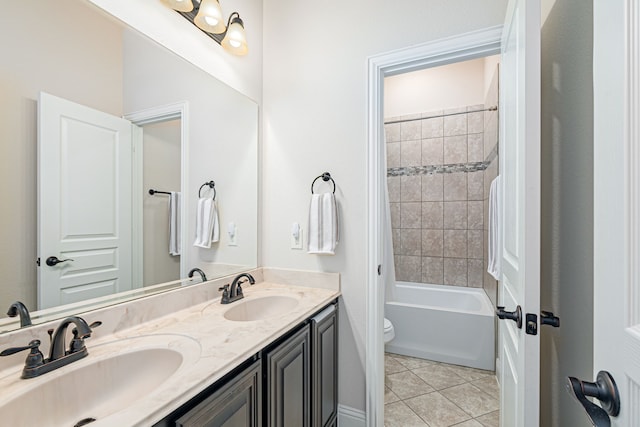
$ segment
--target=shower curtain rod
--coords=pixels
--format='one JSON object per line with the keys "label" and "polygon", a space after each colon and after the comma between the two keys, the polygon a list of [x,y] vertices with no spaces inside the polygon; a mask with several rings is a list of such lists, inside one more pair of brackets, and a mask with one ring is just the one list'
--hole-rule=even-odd
{"label": "shower curtain rod", "polygon": [[467,111],[451,113],[437,115],[426,117],[407,119],[385,121],[384,124],[390,124],[407,122],[421,120],[432,118],[444,117],[449,116],[478,112],[487,111],[495,111],[499,108],[496,106],[492,106],[488,108],[475,110],[471,111]]}

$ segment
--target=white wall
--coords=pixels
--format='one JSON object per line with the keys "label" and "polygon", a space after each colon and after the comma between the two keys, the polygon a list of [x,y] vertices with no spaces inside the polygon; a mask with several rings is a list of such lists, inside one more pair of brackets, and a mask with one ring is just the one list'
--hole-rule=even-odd
{"label": "white wall", "polygon": [[544,326],[540,328],[541,342],[541,425],[553,427],[585,425],[587,420],[581,407],[565,390],[564,382],[569,375],[588,380],[593,379],[593,268],[593,220],[593,164],[594,158],[593,137],[593,3],[579,0],[548,1],[544,8],[546,19],[542,26],[541,52],[542,107],[542,154],[541,309],[554,312],[561,320],[561,327],[557,329]]}
{"label": "white wall", "polygon": [[[182,195],[187,204],[188,230],[183,230],[190,242],[186,248],[182,248],[182,259],[188,269],[199,267],[210,276],[218,271],[219,264],[236,265],[241,270],[257,266],[257,232],[258,218],[257,209],[258,155],[257,151],[258,107],[253,101],[185,61],[178,60],[174,54],[162,48],[152,41],[134,31],[127,29],[124,34],[124,110],[125,114],[184,101],[188,101],[188,165],[186,190]],[[215,181],[220,223],[221,238],[208,249],[193,247],[191,239],[195,238],[195,221],[199,186],[211,180]],[[226,231],[228,222],[233,222],[238,226],[237,245],[230,247]],[[211,194],[206,186],[202,191],[202,195]]]}
{"label": "white wall", "polygon": [[[262,249],[263,264],[273,267],[340,272],[343,296],[340,337],[340,403],[359,410],[365,408],[365,387],[364,354],[366,298],[365,268],[366,262],[367,139],[366,118],[367,56],[502,23],[507,0],[454,0],[445,2],[436,0],[407,0],[398,2],[368,1],[363,0],[337,3],[264,0],[264,113]],[[311,180],[324,171],[331,172],[337,183],[336,195],[340,204],[341,240],[335,256],[320,257],[289,249],[289,234],[292,222],[307,223]]]}
{"label": "white wall", "polygon": [[387,118],[472,105],[484,104],[486,95],[499,55],[486,58],[480,58],[388,77],[384,81],[384,117]]}
{"label": "white wall", "polygon": [[160,0],[82,0],[93,3],[104,10],[187,60],[260,104],[262,93],[262,2],[253,0],[220,1],[226,19],[234,10],[239,13],[244,22],[249,49],[249,53],[243,57],[234,56],[225,51],[218,44],[173,10],[169,8]]}
{"label": "white wall", "polygon": [[[24,302],[31,311],[36,309],[36,271],[37,241],[36,224],[37,170],[36,157],[37,135],[37,101],[39,92],[44,91],[118,116],[122,115],[122,39],[120,26],[97,17],[92,7],[73,0],[62,0],[54,2],[43,2],[39,0],[25,0],[20,2],[5,2],[0,13],[0,113],[0,179],[4,182],[0,215],[0,271],[2,275],[0,290],[0,310],[17,300]],[[77,35],[81,33],[86,35],[81,38]],[[25,24],[25,16],[30,23]]]}

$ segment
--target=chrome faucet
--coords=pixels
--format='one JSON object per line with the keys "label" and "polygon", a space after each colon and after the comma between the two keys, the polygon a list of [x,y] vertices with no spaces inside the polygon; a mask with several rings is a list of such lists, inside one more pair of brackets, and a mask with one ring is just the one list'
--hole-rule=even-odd
{"label": "chrome faucet", "polygon": [[32,323],[29,312],[26,306],[20,301],[15,301],[9,308],[7,312],[7,316],[11,317],[15,317],[19,315],[20,319],[20,326],[23,327],[32,325]]}
{"label": "chrome faucet", "polygon": [[[39,349],[40,340],[32,340],[27,346],[10,348],[4,350],[0,352],[0,356],[8,356],[24,350],[31,350],[25,361],[25,365],[21,377],[25,379],[36,377],[64,366],[87,356],[88,352],[84,343],[84,339],[89,338],[92,332],[92,328],[99,326],[102,322],[95,322],[90,325],[87,324],[85,320],[77,316],[72,316],[63,320],[53,333],[51,339],[51,346],[48,359],[44,359],[43,355]],[[68,350],[65,350],[65,337],[68,326],[73,323],[75,326],[72,331],[73,337],[70,343]]]}
{"label": "chrome faucet", "polygon": [[205,274],[201,269],[197,268],[194,268],[190,270],[188,274],[188,277],[191,278],[193,277],[194,273],[198,273],[200,275],[202,282],[208,281],[207,280],[207,278]]}
{"label": "chrome faucet", "polygon": [[[223,291],[221,302],[221,304],[227,304],[243,298],[244,297],[242,289],[240,285],[248,281],[251,285],[255,284],[255,280],[251,274],[247,273],[242,273],[235,277],[229,289],[229,284],[225,285],[218,290]],[[244,277],[248,280],[240,280]]]}

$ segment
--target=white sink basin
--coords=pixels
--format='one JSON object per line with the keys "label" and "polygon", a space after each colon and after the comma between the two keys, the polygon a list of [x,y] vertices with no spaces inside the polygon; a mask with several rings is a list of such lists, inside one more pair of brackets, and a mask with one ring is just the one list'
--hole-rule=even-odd
{"label": "white sink basin", "polygon": [[135,404],[138,400],[149,396],[161,385],[170,380],[179,380],[179,372],[185,367],[195,362],[200,356],[200,347],[198,342],[186,336],[165,334],[125,339],[91,347],[90,339],[87,341],[89,353],[87,357],[62,368],[32,379],[20,380],[4,393],[0,409],[0,419],[3,425],[74,426],[82,420],[93,418],[97,421],[87,425],[109,425],[109,417]]}
{"label": "white sink basin", "polygon": [[240,302],[234,302],[232,307],[225,312],[224,316],[227,320],[238,321],[256,321],[278,316],[286,313],[294,308],[298,305],[298,299],[289,296],[279,295],[270,295],[272,296],[254,297],[248,296]]}

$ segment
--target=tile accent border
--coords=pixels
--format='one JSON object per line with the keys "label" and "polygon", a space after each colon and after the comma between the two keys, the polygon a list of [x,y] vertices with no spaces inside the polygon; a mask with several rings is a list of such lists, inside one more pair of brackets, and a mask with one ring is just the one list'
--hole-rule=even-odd
{"label": "tile accent border", "polygon": [[387,168],[387,177],[424,175],[445,174],[463,172],[474,172],[486,170],[497,157],[498,151],[498,145],[496,144],[485,160],[481,162],[474,162],[453,164],[418,166],[414,166]]}

